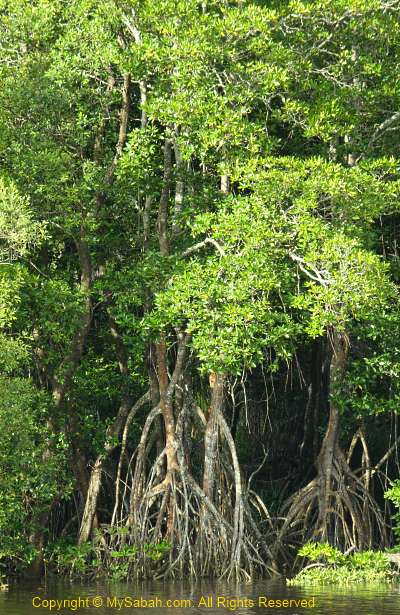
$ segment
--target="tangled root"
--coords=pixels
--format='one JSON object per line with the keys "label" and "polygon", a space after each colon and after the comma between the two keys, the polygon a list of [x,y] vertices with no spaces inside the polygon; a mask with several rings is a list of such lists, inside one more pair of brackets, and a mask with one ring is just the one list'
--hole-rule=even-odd
{"label": "tangled root", "polygon": [[[121,461],[119,467],[116,508],[113,515],[113,523],[116,528],[125,527],[127,531],[122,540],[124,544],[136,547],[138,555],[131,567],[130,576],[161,578],[190,576],[197,577],[216,575],[220,578],[249,581],[253,576],[272,569],[272,555],[261,534],[253,517],[247,497],[243,489],[240,471],[233,438],[222,414],[218,418],[220,437],[219,453],[215,465],[215,486],[213,498],[208,497],[190,470],[188,462],[186,436],[191,415],[191,409],[184,406],[178,417],[175,442],[177,466],[171,470],[165,470],[167,452],[165,447],[157,456],[151,454],[155,440],[151,435],[152,426],[160,411],[157,407],[151,411],[146,420],[139,445],[129,463],[125,482],[121,478]],[[158,545],[168,543],[169,550],[156,561],[148,557],[149,545]],[[118,548],[124,545],[118,536]],[[124,483],[122,491],[119,482]]]}
{"label": "tangled root", "polygon": [[[289,547],[298,547],[308,541],[326,541],[343,551],[387,546],[388,542],[386,524],[378,505],[369,490],[370,476],[365,474],[361,477],[351,470],[342,451],[336,446],[330,476],[330,482],[327,492],[324,478],[320,473],[304,487],[286,501],[283,506],[281,516],[284,520],[278,532],[274,551],[282,557]],[[375,540],[379,536],[379,545]]]}

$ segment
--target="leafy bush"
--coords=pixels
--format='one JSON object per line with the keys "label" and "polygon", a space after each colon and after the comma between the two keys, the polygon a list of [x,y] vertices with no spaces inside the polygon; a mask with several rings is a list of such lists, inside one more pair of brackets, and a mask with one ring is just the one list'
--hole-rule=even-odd
{"label": "leafy bush", "polygon": [[[1,376],[0,381],[0,567],[19,569],[31,564],[37,552],[30,542],[30,535],[40,528],[40,515],[62,493],[65,497],[71,492],[65,460],[65,445],[60,434],[58,438],[51,434],[47,425],[48,400],[44,393],[39,393],[27,379]],[[51,459],[45,457],[48,450],[52,451]]]}
{"label": "leafy bush", "polygon": [[337,549],[333,547],[327,543],[319,543],[308,543],[299,550],[298,555],[308,558],[312,562],[321,560],[325,561],[329,564],[334,564],[343,563],[345,556]]}
{"label": "leafy bush", "polygon": [[58,573],[65,574],[72,576],[84,576],[97,560],[93,560],[94,550],[92,543],[87,543],[80,545],[72,544],[66,540],[61,540],[49,547],[47,551],[47,560]]}
{"label": "leafy bush", "polygon": [[[129,531],[127,527],[107,527],[105,531],[96,530],[97,541],[77,545],[69,540],[62,539],[48,546],[46,550],[46,565],[55,572],[73,577],[92,577],[100,575],[110,576],[114,580],[120,581],[129,579],[132,566],[140,556],[140,550],[134,545],[125,544],[112,548],[107,543],[107,537],[117,538],[126,537]],[[151,543],[143,544],[145,557],[154,562],[159,561],[171,548],[170,543],[163,541],[157,544]]]}
{"label": "leafy bush", "polygon": [[392,501],[397,509],[397,512],[394,514],[393,519],[395,522],[393,529],[395,536],[400,540],[400,480],[396,480],[393,484],[391,489],[385,492],[384,497]]}
{"label": "leafy bush", "polygon": [[375,552],[370,550],[358,553],[344,554],[327,543],[307,543],[297,553],[313,562],[307,566],[292,579],[288,580],[288,584],[292,585],[303,584],[328,584],[347,585],[355,583],[375,583],[386,582],[392,579],[395,574],[391,569],[389,561],[385,553],[379,551]]}

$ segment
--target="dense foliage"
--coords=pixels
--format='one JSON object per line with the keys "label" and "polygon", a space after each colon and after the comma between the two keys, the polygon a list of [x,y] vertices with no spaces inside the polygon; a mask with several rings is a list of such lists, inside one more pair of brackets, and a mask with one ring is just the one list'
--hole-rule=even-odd
{"label": "dense foliage", "polygon": [[[398,502],[397,486],[383,496],[398,475],[399,336],[400,108],[400,2],[396,0],[203,0],[12,0],[0,0],[0,507],[0,567],[40,574],[46,564],[61,572],[109,571],[117,578],[156,573],[162,576],[190,574],[248,578],[257,573],[280,570],[304,541],[318,541],[335,550],[384,548],[393,543],[390,501]],[[344,565],[357,569],[357,552]]]}
{"label": "dense foliage", "polygon": [[381,584],[387,582],[392,582],[397,579],[398,575],[391,567],[387,554],[377,551],[365,551],[361,553],[344,554],[327,543],[311,543],[299,550],[299,555],[312,562],[288,582],[292,585],[318,585],[322,584],[343,585],[349,585],[370,583]]}

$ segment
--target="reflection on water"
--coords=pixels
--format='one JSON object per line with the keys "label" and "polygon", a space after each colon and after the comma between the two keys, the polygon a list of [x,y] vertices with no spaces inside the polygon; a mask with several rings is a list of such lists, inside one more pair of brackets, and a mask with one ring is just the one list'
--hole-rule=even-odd
{"label": "reflection on water", "polygon": [[85,585],[57,580],[47,580],[37,584],[22,583],[11,585],[8,592],[0,593],[0,615],[28,615],[50,613],[106,614],[110,613],[160,615],[187,615],[194,612],[199,615],[241,615],[283,613],[290,615],[310,614],[349,615],[398,615],[400,611],[400,586],[366,586],[354,588],[302,588],[286,587],[282,581],[257,581],[251,584],[238,585],[209,581],[164,583],[160,582],[149,582],[138,584],[97,583]]}

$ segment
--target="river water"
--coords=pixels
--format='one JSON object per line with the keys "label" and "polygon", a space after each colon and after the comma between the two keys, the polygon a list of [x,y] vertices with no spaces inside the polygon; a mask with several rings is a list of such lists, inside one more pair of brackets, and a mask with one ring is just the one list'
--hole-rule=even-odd
{"label": "river water", "polygon": [[283,613],[290,615],[400,615],[400,585],[386,586],[366,586],[350,588],[302,588],[288,587],[281,581],[261,581],[239,585],[208,581],[170,583],[154,582],[135,584],[97,583],[85,585],[56,580],[47,580],[37,584],[27,582],[11,585],[8,591],[0,593],[0,615],[44,615],[48,613],[66,615],[72,613],[99,615],[119,613],[125,615],[134,613],[142,615],[227,615],[267,615]]}

